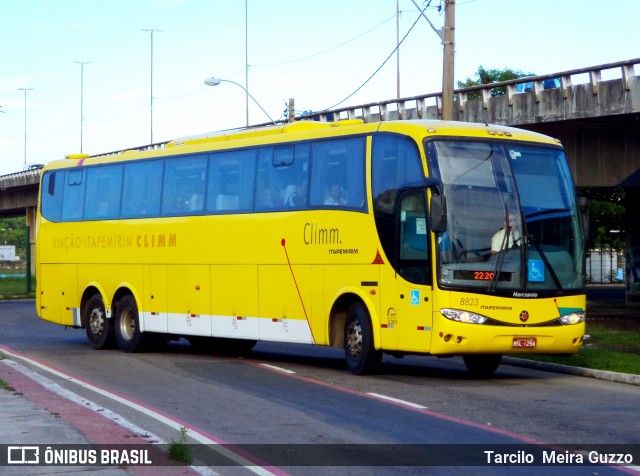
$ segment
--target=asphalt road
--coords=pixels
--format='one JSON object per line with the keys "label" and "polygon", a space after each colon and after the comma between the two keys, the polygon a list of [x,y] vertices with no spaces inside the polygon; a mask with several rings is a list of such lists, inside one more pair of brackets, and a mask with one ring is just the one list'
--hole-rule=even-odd
{"label": "asphalt road", "polygon": [[[26,364],[66,388],[117,413],[169,442],[180,435],[155,415],[161,415],[197,434],[207,435],[216,441],[237,444],[287,444],[390,445],[394,444],[497,445],[540,443],[555,445],[590,444],[608,445],[637,444],[640,433],[639,387],[503,365],[490,380],[471,379],[460,359],[439,359],[428,357],[409,357],[399,360],[385,357],[380,374],[360,378],[347,373],[342,352],[332,349],[260,342],[252,352],[241,358],[212,353],[197,353],[183,340],[160,351],[129,355],[118,350],[92,351],[82,330],[68,329],[37,319],[33,301],[0,301],[0,345],[43,364],[41,368]],[[568,474],[564,467],[549,466],[544,474]],[[540,474],[536,471],[519,468],[518,474]],[[419,470],[408,466],[404,471],[419,474]],[[493,466],[485,474],[503,471]],[[457,446],[446,447],[442,451],[456,451]],[[43,369],[57,369],[57,376]]]}

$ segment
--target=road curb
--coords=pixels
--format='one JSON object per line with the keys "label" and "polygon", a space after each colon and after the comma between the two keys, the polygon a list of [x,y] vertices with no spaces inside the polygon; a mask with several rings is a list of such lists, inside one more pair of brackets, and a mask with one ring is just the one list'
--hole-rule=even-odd
{"label": "road curb", "polygon": [[515,357],[503,356],[502,363],[508,365],[516,366],[567,374],[592,378],[614,382],[640,386],[640,375],[632,374],[627,374],[616,372],[592,369],[545,362],[536,361]]}

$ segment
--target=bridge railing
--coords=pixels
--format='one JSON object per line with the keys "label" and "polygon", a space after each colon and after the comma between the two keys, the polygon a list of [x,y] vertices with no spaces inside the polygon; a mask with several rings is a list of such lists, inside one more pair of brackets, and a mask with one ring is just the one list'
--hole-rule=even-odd
{"label": "bridge railing", "polygon": [[[463,112],[469,97],[478,96],[482,99],[484,108],[488,108],[488,102],[496,88],[504,88],[510,105],[515,94],[518,84],[532,83],[536,101],[540,101],[540,96],[545,80],[554,79],[559,79],[564,98],[568,98],[574,79],[586,75],[591,85],[591,89],[594,96],[598,94],[603,72],[609,70],[620,70],[623,86],[626,90],[630,90],[630,78],[635,75],[635,66],[640,64],[640,58],[616,62],[544,75],[525,77],[509,81],[497,82],[453,90],[458,111]],[[442,92],[382,101],[360,105],[308,113],[298,119],[311,119],[324,122],[332,122],[343,119],[362,118],[365,122],[376,120],[427,118],[427,106],[437,106],[437,116],[441,115],[442,97]]]}
{"label": "bridge railing", "polygon": [[0,175],[0,190],[11,187],[16,186],[20,186],[34,184],[40,183],[39,182],[41,171],[40,167],[37,169],[31,169],[27,170],[4,175]]}

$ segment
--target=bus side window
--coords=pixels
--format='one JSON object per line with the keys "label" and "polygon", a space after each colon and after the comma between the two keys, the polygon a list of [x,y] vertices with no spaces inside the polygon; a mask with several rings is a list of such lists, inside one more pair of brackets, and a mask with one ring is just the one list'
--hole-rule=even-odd
{"label": "bus side window", "polygon": [[42,214],[47,220],[56,222],[61,220],[63,200],[64,185],[66,181],[67,171],[52,171],[45,174],[43,178],[43,191],[41,199],[42,201],[41,206]]}
{"label": "bus side window", "polygon": [[84,220],[103,219],[114,219],[119,217],[121,196],[123,167],[122,165],[108,165],[104,166],[92,167],[86,169],[86,179],[87,183],[84,208]]}
{"label": "bus side window", "polygon": [[148,161],[126,163],[124,167],[123,180],[123,189],[121,211],[121,218],[127,218],[155,217],[160,215],[160,210],[162,186],[163,160],[152,160]]}
{"label": "bus side window", "polygon": [[313,143],[312,166],[310,192],[311,206],[315,208],[335,208],[362,209],[366,206],[365,191],[365,150],[366,138],[358,137],[359,138],[340,139]]}
{"label": "bus side window", "polygon": [[165,161],[165,171],[163,184],[162,207],[162,216],[194,214],[202,212],[202,206],[198,209],[194,210],[190,210],[189,205],[190,200],[196,195],[201,195],[203,198],[205,193],[206,175],[208,157],[204,155],[196,155],[198,156],[170,158]]}
{"label": "bus side window", "polygon": [[424,190],[415,190],[401,195],[399,225],[400,231],[399,235],[398,252],[399,256],[398,269],[399,274],[409,281],[421,284],[430,284],[429,268],[429,238],[425,202],[426,198]]}
{"label": "bus side window", "polygon": [[271,148],[266,148],[259,151],[255,204],[256,211],[264,211],[298,209],[307,208],[307,186],[308,182],[310,146],[306,144],[297,144]]}
{"label": "bus side window", "polygon": [[257,174],[255,192],[255,203],[254,207],[256,211],[267,211],[276,207],[276,197],[274,197],[274,192],[277,188],[276,178],[274,172],[274,168],[272,164],[273,156],[273,148],[263,148],[258,151],[257,166]]}
{"label": "bus side window", "polygon": [[283,203],[286,208],[290,208],[299,209],[307,207],[308,199],[309,166],[310,152],[310,144],[302,143],[304,144],[296,144],[293,149],[294,155],[292,162],[282,169],[286,177],[285,180],[286,185],[283,194]]}
{"label": "bus side window", "polygon": [[68,173],[68,179],[65,187],[63,204],[61,217],[62,221],[77,221],[82,219],[83,213],[85,183],[83,179],[84,170],[70,170]]}
{"label": "bus side window", "polygon": [[256,161],[257,149],[248,149],[229,152],[220,152],[209,155],[209,172],[207,188],[207,200],[206,211],[211,214],[228,213],[245,213],[253,210]]}

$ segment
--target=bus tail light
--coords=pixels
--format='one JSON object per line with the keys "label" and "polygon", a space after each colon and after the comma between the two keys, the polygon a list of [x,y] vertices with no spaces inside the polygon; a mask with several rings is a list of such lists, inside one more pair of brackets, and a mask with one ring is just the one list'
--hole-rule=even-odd
{"label": "bus tail light", "polygon": [[451,320],[464,323],[483,324],[489,319],[485,316],[468,311],[454,309],[444,308],[440,310],[440,311],[443,316],[448,319]]}

